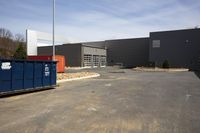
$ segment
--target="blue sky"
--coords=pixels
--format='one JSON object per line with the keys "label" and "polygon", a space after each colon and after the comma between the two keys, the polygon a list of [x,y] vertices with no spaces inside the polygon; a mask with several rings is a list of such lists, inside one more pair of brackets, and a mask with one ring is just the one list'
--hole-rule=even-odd
{"label": "blue sky", "polygon": [[[193,28],[198,25],[200,26],[200,0],[56,0],[56,34],[64,36],[73,42],[76,41],[94,41],[110,39],[143,37],[148,36],[150,31],[154,31],[178,29]],[[52,0],[0,0],[0,27],[8,28],[15,33],[21,33],[25,35],[25,30],[28,29],[36,30],[44,32],[52,32]]]}

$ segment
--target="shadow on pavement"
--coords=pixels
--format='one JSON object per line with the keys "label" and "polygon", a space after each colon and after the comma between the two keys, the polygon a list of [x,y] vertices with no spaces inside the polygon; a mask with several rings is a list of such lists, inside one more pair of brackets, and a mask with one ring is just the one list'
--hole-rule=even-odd
{"label": "shadow on pavement", "polygon": [[200,71],[196,71],[194,72],[196,76],[200,79]]}
{"label": "shadow on pavement", "polygon": [[6,94],[2,94],[1,93],[0,98],[6,98],[14,96],[22,95],[27,94],[40,92],[49,90],[54,89],[55,89],[55,87],[53,88],[54,87],[51,87],[47,88],[34,90],[30,90],[26,91],[16,92]]}

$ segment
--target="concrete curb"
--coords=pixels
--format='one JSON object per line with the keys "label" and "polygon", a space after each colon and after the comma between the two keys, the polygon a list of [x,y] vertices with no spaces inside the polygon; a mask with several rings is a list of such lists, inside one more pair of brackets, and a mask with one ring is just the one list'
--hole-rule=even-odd
{"label": "concrete curb", "polygon": [[69,81],[72,81],[86,79],[90,78],[99,77],[101,75],[99,74],[94,74],[96,75],[87,76],[78,78],[66,79],[61,80],[57,80],[57,83],[61,83]]}
{"label": "concrete curb", "polygon": [[169,69],[157,68],[152,69],[154,68],[133,68],[134,71],[147,72],[186,72],[190,70],[188,69],[183,68],[177,69],[178,68],[174,69],[173,68]]}

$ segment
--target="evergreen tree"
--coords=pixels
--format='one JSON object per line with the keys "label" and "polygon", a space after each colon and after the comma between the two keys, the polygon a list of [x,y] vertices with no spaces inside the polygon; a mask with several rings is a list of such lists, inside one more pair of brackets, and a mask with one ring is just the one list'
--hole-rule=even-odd
{"label": "evergreen tree", "polygon": [[170,66],[168,60],[165,60],[163,63],[162,67],[165,68],[170,68]]}
{"label": "evergreen tree", "polygon": [[19,44],[15,52],[13,57],[15,58],[13,59],[26,59],[27,58],[26,51],[22,44]]}

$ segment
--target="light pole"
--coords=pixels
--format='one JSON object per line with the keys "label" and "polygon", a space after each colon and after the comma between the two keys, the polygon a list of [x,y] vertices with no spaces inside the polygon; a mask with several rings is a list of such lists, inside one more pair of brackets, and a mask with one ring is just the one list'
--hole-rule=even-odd
{"label": "light pole", "polygon": [[53,59],[55,62],[55,0],[53,0],[53,28],[52,32],[53,30],[52,36],[53,50]]}

